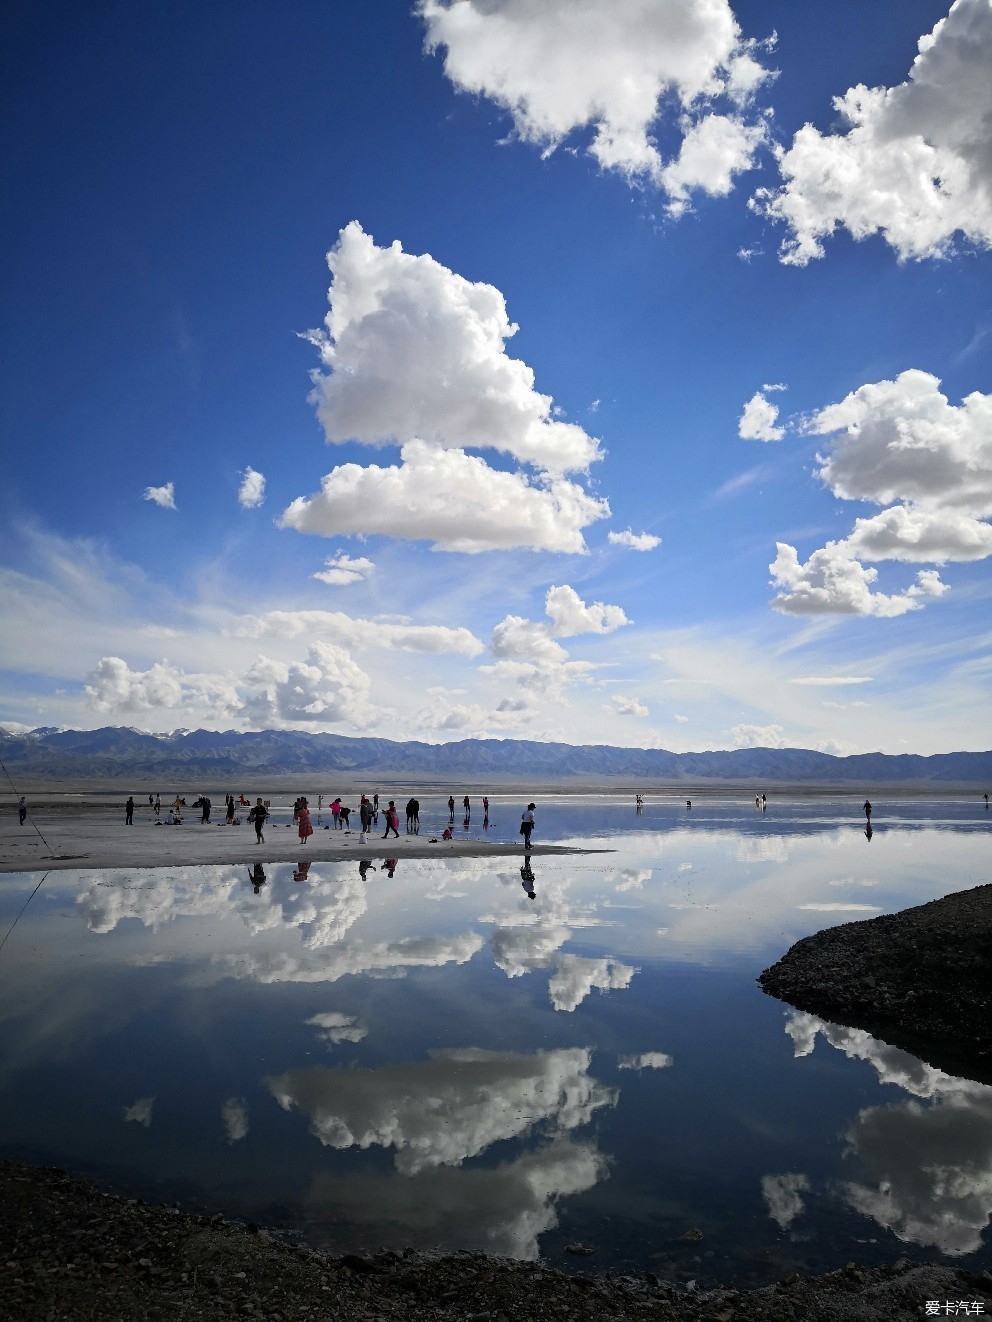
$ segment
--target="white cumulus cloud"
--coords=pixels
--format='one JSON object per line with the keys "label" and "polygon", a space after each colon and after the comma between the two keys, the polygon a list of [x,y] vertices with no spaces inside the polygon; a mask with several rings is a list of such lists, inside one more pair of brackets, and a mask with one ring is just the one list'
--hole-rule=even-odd
{"label": "white cumulus cloud", "polygon": [[857,519],[848,538],[829,542],[801,564],[796,548],[781,542],[771,569],[773,583],[782,590],[772,603],[778,610],[800,614],[831,613],[899,616],[948,590],[935,569],[920,570],[912,584],[899,593],[885,594],[873,589],[879,574],[863,562],[895,561],[934,565],[983,559],[992,554],[992,526],[983,519],[992,512],[992,396],[973,392],[956,407],[941,393],[938,377],[912,368],[893,379],[862,385],[840,401],[811,415],[805,430],[831,439],[826,455],[820,455],[817,475],[837,498],[890,506],[878,514]]}
{"label": "white cumulus cloud", "polygon": [[731,728],[730,733],[734,748],[782,748],[790,746],[782,727],[777,724],[762,726],[751,724],[739,724]]}
{"label": "white cumulus cloud", "polygon": [[170,481],[162,486],[149,486],[144,489],[143,498],[163,508],[176,510],[174,487],[174,483]]}
{"label": "white cumulus cloud", "polygon": [[744,406],[743,412],[738,424],[738,433],[741,438],[769,442],[782,440],[785,435],[785,428],[776,425],[779,412],[778,407],[770,402],[762,391],[758,391]]}
{"label": "white cumulus cloud", "polygon": [[624,546],[636,551],[644,552],[654,549],[661,544],[661,538],[645,532],[635,534],[630,528],[621,532],[609,531],[607,541],[611,544]]}
{"label": "white cumulus cloud", "polygon": [[756,151],[765,142],[766,130],[764,123],[746,124],[738,116],[711,114],[686,128],[678,157],[660,170],[660,182],[670,197],[668,213],[678,217],[690,208],[692,191],[697,190],[716,196],[726,196],[732,191],[735,175],[751,167]]}
{"label": "white cumulus cloud", "polygon": [[901,260],[945,256],[956,234],[982,247],[992,246],[992,77],[992,7],[987,0],[955,0],[947,16],[919,41],[919,50],[905,82],[891,88],[857,85],[834,99],[834,107],[843,121],[843,131],[824,134],[808,123],[795,135],[791,147],[777,151],[782,187],[758,191],[751,205],[789,227],[781,249],[782,262],[802,266],[824,254],[823,241],[842,225],[858,240],[880,232]]}
{"label": "white cumulus cloud", "polygon": [[[314,372],[312,396],[327,442],[400,447],[399,465],[340,464],[322,479],[320,493],[296,498],[282,515],[281,525],[316,535],[379,534],[401,539],[429,541],[436,550],[471,553],[515,547],[573,553],[585,551],[583,528],[611,513],[606,499],[594,497],[566,474],[586,472],[603,454],[598,441],[579,426],[566,421],[550,396],[537,392],[532,368],[506,354],[506,341],[517,332],[498,288],[466,280],[428,255],[406,254],[398,241],[380,248],[355,220],[344,228],[327,258],[333,279],[324,328],[307,333],[325,368]],[[504,471],[467,450],[494,450],[530,470]]]}
{"label": "white cumulus cloud", "polygon": [[482,457],[414,438],[401,447],[401,464],[385,466],[350,463],[338,466],[322,479],[320,493],[295,499],[281,517],[282,526],[321,536],[372,534],[430,542],[435,550],[468,553],[519,548],[567,553],[585,552],[584,528],[610,514],[609,504],[567,478],[492,469]]}
{"label": "white cumulus cloud", "polygon": [[941,393],[937,376],[911,368],[894,379],[862,385],[839,402],[814,413],[807,427],[812,434],[836,437],[817,475],[838,498],[871,501],[880,505],[902,500],[926,509],[953,509],[978,517],[992,513],[992,395],[973,392],[956,407]]}
{"label": "white cumulus cloud", "polygon": [[406,254],[398,242],[381,249],[355,220],[345,227],[327,259],[333,278],[325,330],[310,334],[328,373],[315,373],[313,397],[328,443],[400,444],[416,437],[444,448],[491,448],[511,455],[518,461],[556,474],[585,469],[602,455],[597,441],[577,426],[552,416],[552,398],[535,391],[533,369],[505,353],[505,343],[519,328],[509,321],[502,293],[489,284],[469,282],[427,255]]}
{"label": "white cumulus cloud", "polygon": [[[556,640],[556,636],[598,635],[607,634],[630,622],[622,608],[598,602],[587,604],[569,585],[551,585],[544,600],[548,621],[535,622],[520,616],[508,615],[494,627],[490,645],[496,664],[492,669],[497,674],[515,679],[532,702],[539,692],[560,697],[564,687],[570,680],[587,679],[592,663],[570,660],[567,650]],[[516,709],[512,698],[500,704],[499,711]]]}
{"label": "white cumulus cloud", "polygon": [[317,641],[308,648],[305,660],[286,664],[261,656],[245,675],[246,683],[252,686],[245,702],[245,713],[263,729],[274,723],[322,723],[361,719],[367,713],[371,688],[371,679],[346,650],[332,643]]}
{"label": "white cumulus cloud", "polygon": [[171,708],[180,706],[183,700],[184,692],[181,673],[165,663],[156,663],[145,672],[133,671],[124,659],[110,656],[101,658],[95,669],[88,675],[85,687],[89,705],[97,711],[146,711],[158,708]]}
{"label": "white cumulus cloud", "polygon": [[367,579],[374,573],[375,565],[371,559],[364,557],[352,557],[340,551],[336,556],[326,558],[324,569],[314,573],[312,577],[331,586],[349,586]]}
{"label": "white cumulus cloud", "polygon": [[628,696],[614,695],[611,700],[613,705],[613,710],[618,714],[624,716],[645,717],[650,714],[649,708],[637,699]]}
{"label": "white cumulus cloud", "polygon": [[266,482],[264,475],[249,466],[244,469],[238,495],[239,504],[244,508],[256,508],[264,501]]}
{"label": "white cumulus cloud", "polygon": [[[428,50],[445,47],[444,72],[457,89],[488,97],[511,114],[517,136],[549,153],[577,130],[592,129],[588,150],[602,168],[617,171],[631,181],[649,181],[668,192],[675,215],[686,209],[691,189],[722,196],[731,188],[734,174],[751,166],[756,149],[765,138],[762,120],[747,121],[744,107],[769,74],[758,61],[756,44],[745,42],[727,0],[647,5],[635,0],[420,0],[416,6],[426,25]],[[665,110],[678,110],[663,127],[677,130],[681,144],[674,158],[665,162],[654,138]]]}
{"label": "white cumulus cloud", "polygon": [[773,584],[781,590],[771,603],[778,611],[794,614],[845,614],[895,617],[919,608],[925,599],[942,595],[946,588],[935,571],[919,571],[915,583],[900,593],[889,594],[873,591],[872,587],[878,576],[878,570],[863,565],[849,553],[844,543],[828,542],[826,546],[814,552],[805,563],[800,563],[795,547],[777,542],[777,557],[769,566]]}
{"label": "white cumulus cloud", "polygon": [[620,607],[597,602],[586,604],[572,587],[565,585],[552,585],[546,593],[545,609],[555,635],[569,637],[584,634],[605,634],[631,622]]}

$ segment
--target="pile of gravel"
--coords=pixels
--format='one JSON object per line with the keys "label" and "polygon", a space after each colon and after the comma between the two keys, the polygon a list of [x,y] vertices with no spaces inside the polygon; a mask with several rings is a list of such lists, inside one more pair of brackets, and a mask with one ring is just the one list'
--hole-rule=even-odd
{"label": "pile of gravel", "polygon": [[853,1265],[820,1277],[787,1276],[777,1284],[743,1293],[723,1288],[699,1293],[663,1282],[655,1276],[568,1276],[542,1266],[470,1252],[452,1254],[394,1253],[334,1258],[276,1239],[261,1229],[120,1198],[60,1171],[0,1162],[0,1231],[1,1237],[0,1316],[26,1322],[163,1322],[241,1318],[281,1322],[368,1322],[383,1319],[457,1319],[461,1322],[545,1322],[552,1319],[587,1319],[604,1322],[638,1319],[728,1322],[776,1322],[787,1319],[838,1322],[865,1319],[917,1319],[926,1315],[926,1301],[980,1304],[992,1315],[992,1273],[978,1277],[943,1266],[900,1264],[866,1270]]}

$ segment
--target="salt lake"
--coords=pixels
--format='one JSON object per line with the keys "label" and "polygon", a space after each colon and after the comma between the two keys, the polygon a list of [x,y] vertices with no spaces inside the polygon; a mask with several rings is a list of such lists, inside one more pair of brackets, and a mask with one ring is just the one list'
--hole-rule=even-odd
{"label": "salt lake", "polygon": [[[541,796],[536,840],[612,852],[521,858],[357,859],[300,866],[295,832],[274,823],[262,870],[234,866],[51,873],[27,905],[39,874],[0,877],[0,934],[17,921],[0,953],[1,1155],[62,1166],[124,1193],[279,1226],[333,1252],[407,1245],[482,1249],[570,1268],[651,1271],[672,1279],[750,1283],[857,1262],[943,1257],[974,1267],[987,1249],[992,1200],[992,1088],[949,1076],[859,1031],[832,1025],[767,997],[754,980],[799,938],[826,926],[891,912],[988,881],[990,814],[972,799],[878,800],[870,840],[854,799],[774,799],[763,813],[752,800],[651,798],[639,815],[627,798]],[[487,829],[478,813],[459,836],[513,840],[521,802],[495,796]],[[425,798],[424,834],[447,820],[447,810]]]}

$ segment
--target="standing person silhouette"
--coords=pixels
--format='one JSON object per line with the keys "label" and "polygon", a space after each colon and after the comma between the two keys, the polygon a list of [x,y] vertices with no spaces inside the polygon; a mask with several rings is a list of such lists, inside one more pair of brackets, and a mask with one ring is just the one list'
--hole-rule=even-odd
{"label": "standing person silhouette", "polygon": [[250,811],[248,815],[248,820],[254,825],[256,836],[256,843],[264,843],[263,826],[268,815],[268,811],[264,805],[260,796],[256,800],[256,804]]}
{"label": "standing person silhouette", "polygon": [[398,838],[398,813],[393,800],[389,800],[387,808],[385,812],[386,830],[382,838],[387,839],[391,829],[395,837]]}
{"label": "standing person silhouette", "polygon": [[867,799],[864,803],[863,809],[867,821],[870,825],[872,812],[873,811],[872,804]]}
{"label": "standing person silhouette", "polygon": [[130,795],[125,805],[125,825],[133,825],[133,821],[134,803],[133,796]]}
{"label": "standing person silhouette", "polygon": [[307,800],[306,798],[302,798],[298,809],[295,815],[297,820],[300,844],[304,845],[313,833],[313,827],[311,821]]}
{"label": "standing person silhouette", "polygon": [[453,823],[454,822],[455,804],[454,796],[449,796],[448,802],[449,816],[449,821]]}
{"label": "standing person silhouette", "polygon": [[531,849],[531,836],[535,823],[535,819],[534,814],[536,806],[533,802],[528,804],[526,809],[522,815],[520,828],[520,832],[524,837],[524,844],[525,850]]}
{"label": "standing person silhouette", "polygon": [[18,805],[19,823],[22,827],[25,823],[27,815],[27,806],[25,796],[21,796]]}

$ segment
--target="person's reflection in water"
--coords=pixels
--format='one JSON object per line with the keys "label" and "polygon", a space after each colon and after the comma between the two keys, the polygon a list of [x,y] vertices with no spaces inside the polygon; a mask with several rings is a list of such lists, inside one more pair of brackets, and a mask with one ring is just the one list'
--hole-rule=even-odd
{"label": "person's reflection in water", "polygon": [[465,815],[463,822],[463,828],[467,830],[470,829],[470,815]]}
{"label": "person's reflection in water", "polygon": [[398,859],[394,858],[383,860],[383,866],[388,877],[392,878],[398,863]]}
{"label": "person's reflection in water", "polygon": [[487,808],[484,815],[482,826],[484,831],[489,829],[490,824],[488,812]]}
{"label": "person's reflection in water", "polygon": [[360,877],[363,881],[366,879],[368,870],[377,870],[369,859],[362,859],[359,863],[359,869]]}
{"label": "person's reflection in water", "polygon": [[266,876],[262,863],[256,863],[249,868],[248,876],[256,895],[260,893],[261,888],[266,882]]}
{"label": "person's reflection in water", "polygon": [[872,838],[873,834],[873,829],[869,820],[866,826],[864,833],[866,839],[870,842]]}
{"label": "person's reflection in water", "polygon": [[528,857],[520,869],[520,873],[523,887],[530,899],[536,899],[535,882],[535,875],[531,867],[530,859]]}
{"label": "person's reflection in water", "polygon": [[293,880],[297,882],[304,882],[308,880],[308,874],[311,863],[311,860],[303,860],[298,863],[293,874]]}

